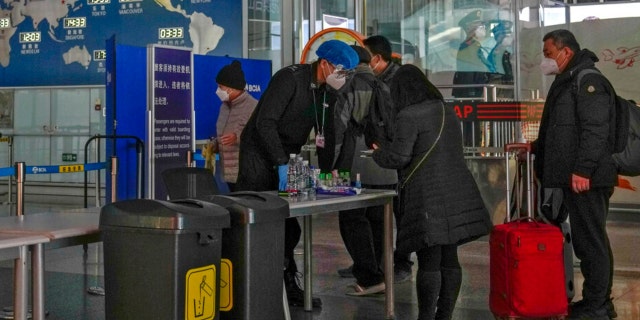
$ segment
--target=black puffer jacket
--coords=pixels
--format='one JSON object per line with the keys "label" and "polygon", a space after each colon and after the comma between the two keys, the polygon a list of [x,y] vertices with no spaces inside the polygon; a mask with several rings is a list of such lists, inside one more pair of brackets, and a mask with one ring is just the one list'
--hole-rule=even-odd
{"label": "black puffer jacket", "polygon": [[[373,154],[373,159],[382,167],[399,169],[401,177],[407,177],[411,170],[433,144],[438,135],[443,122],[443,111],[445,119],[442,133],[435,147],[401,192],[400,197],[404,212],[398,237],[398,250],[402,252],[414,252],[426,246],[464,243],[489,233],[492,227],[489,213],[485,207],[477,186],[464,160],[459,119],[451,108],[444,108],[441,99],[429,99],[421,101],[411,101],[396,99],[398,111],[394,141],[387,149],[377,149]],[[392,84],[392,96],[417,97],[425,95],[414,90],[428,91],[424,86],[411,86],[419,81],[419,75],[411,74],[413,70],[422,71],[414,67],[402,66]],[[408,69],[409,76],[404,75],[404,68]]]}
{"label": "black puffer jacket", "polygon": [[564,72],[557,75],[549,91],[545,104],[538,138],[533,144],[533,151],[536,156],[535,164],[536,172],[545,188],[569,187],[572,173],[591,179],[591,187],[610,187],[616,185],[617,181],[616,167],[611,156],[614,143],[615,106],[611,90],[606,79],[600,74],[587,74],[581,80],[580,87],[577,91],[574,77],[584,68],[595,68],[594,64],[598,59],[593,52],[584,49],[576,54]]}
{"label": "black puffer jacket", "polygon": [[[315,64],[298,64],[283,68],[274,75],[258,103],[255,110],[242,133],[240,149],[241,155],[246,151],[260,154],[274,166],[286,164],[291,153],[299,153],[302,147],[307,141],[311,131],[318,119],[317,113],[322,109],[322,104],[326,97],[324,86],[320,90],[314,82]],[[251,174],[243,171],[239,174]]]}

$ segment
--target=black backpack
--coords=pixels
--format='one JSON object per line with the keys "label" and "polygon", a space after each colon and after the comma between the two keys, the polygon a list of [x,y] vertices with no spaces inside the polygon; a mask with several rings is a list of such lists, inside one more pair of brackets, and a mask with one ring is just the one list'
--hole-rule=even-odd
{"label": "black backpack", "polygon": [[366,145],[371,148],[374,143],[379,146],[385,145],[392,142],[395,128],[395,118],[396,114],[389,88],[385,83],[371,75],[368,74],[361,77],[373,88],[373,94],[369,103],[369,113],[365,119],[364,124],[364,136]]}
{"label": "black backpack", "polygon": [[630,129],[629,126],[630,108],[635,106],[633,103],[626,99],[617,95],[611,83],[596,69],[587,68],[580,71],[575,77],[576,80],[575,85],[576,94],[579,89],[581,80],[586,74],[600,74],[607,82],[615,97],[615,124],[616,126],[614,131],[615,135],[613,152],[618,153],[623,152],[627,146],[629,138],[629,133]]}
{"label": "black backpack", "polygon": [[614,154],[613,158],[618,168],[618,173],[627,176],[636,176],[640,175],[640,107],[634,104],[629,101],[630,104],[628,109],[629,113],[629,126],[627,144],[625,148],[622,152]]}

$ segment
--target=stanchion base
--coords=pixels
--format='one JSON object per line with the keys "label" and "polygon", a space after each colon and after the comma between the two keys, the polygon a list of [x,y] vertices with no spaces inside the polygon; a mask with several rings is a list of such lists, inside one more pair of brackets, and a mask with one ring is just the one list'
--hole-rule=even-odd
{"label": "stanchion base", "polygon": [[[5,319],[10,320],[14,319],[14,314],[12,305],[7,307],[4,307],[0,313],[0,319],[4,320]],[[27,319],[32,319],[32,310],[30,307],[27,312]],[[49,311],[45,310],[45,316],[49,316]]]}
{"label": "stanchion base", "polygon": [[91,286],[93,287],[89,287],[87,291],[88,293],[93,295],[104,296],[105,294],[105,289],[101,287],[97,286]]}

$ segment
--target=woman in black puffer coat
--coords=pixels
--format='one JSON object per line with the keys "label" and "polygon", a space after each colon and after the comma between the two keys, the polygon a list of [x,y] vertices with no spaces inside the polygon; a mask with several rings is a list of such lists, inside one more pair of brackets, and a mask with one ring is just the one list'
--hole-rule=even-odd
{"label": "woman in black puffer coat", "polygon": [[[394,142],[388,146],[374,151],[373,158],[381,167],[399,169],[399,186],[408,181],[400,191],[401,208],[404,212],[396,249],[402,252],[416,252],[418,259],[418,271],[416,283],[419,306],[419,319],[450,319],[461,286],[461,269],[458,259],[457,246],[487,234],[493,226],[477,186],[464,160],[460,122],[452,109],[444,107],[442,95],[428,80],[422,71],[413,65],[404,65],[397,72],[391,84],[391,94],[398,110]],[[431,148],[427,157],[407,181],[409,174]]]}

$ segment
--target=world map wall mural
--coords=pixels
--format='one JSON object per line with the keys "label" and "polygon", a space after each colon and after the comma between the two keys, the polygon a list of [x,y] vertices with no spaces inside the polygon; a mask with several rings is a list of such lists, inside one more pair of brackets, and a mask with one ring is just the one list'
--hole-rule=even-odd
{"label": "world map wall mural", "polygon": [[195,54],[239,57],[242,53],[242,30],[241,1],[233,0],[29,0],[10,1],[0,2],[0,87],[75,85],[100,85],[105,83],[105,39],[115,35],[117,43],[138,46],[146,46],[152,43],[192,48]]}

